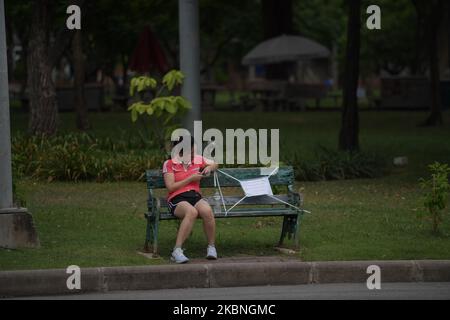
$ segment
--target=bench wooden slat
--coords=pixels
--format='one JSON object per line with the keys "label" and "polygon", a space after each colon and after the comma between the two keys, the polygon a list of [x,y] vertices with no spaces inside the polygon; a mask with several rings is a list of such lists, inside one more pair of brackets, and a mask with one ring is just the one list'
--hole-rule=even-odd
{"label": "bench wooden slat", "polygon": [[[285,216],[290,215],[295,216],[299,213],[297,211],[289,209],[281,209],[267,208],[266,210],[262,209],[257,211],[238,209],[234,209],[227,214],[229,215],[225,215],[225,212],[215,213],[214,216],[216,218],[222,218],[245,217],[257,217],[280,216]],[[173,220],[178,218],[173,215],[169,213],[160,213],[160,220]]]}
{"label": "bench wooden slat", "polygon": [[[267,168],[253,167],[251,168],[221,168],[221,170],[240,180],[256,178],[261,177],[261,169],[267,171]],[[270,177],[270,183],[275,186],[280,185],[292,185],[294,182],[294,172],[292,166],[287,166],[285,167],[280,167],[277,174]],[[147,185],[148,189],[158,189],[165,188],[164,177],[163,179],[162,170],[146,170],[147,180]],[[224,175],[219,172],[219,180],[221,187],[238,187],[240,186],[239,182]],[[206,177],[201,180],[200,186],[204,188],[209,188],[214,187],[213,174],[209,177]]]}
{"label": "bench wooden slat", "polygon": [[[268,196],[256,196],[254,197],[250,197],[246,198],[240,202],[239,206],[244,205],[282,205],[284,204]],[[229,206],[233,205],[237,202],[242,199],[242,196],[224,196],[225,205]],[[289,197],[286,195],[275,195],[275,197],[285,202],[289,202]],[[167,207],[167,200],[164,196],[159,198],[161,207]],[[213,205],[215,202],[214,198],[212,196],[208,197],[204,197],[210,205]]]}

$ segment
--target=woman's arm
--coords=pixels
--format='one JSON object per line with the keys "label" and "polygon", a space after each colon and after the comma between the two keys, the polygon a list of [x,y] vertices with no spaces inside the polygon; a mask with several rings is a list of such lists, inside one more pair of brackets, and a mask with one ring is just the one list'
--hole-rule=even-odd
{"label": "woman's arm", "polygon": [[206,165],[202,171],[203,176],[204,175],[208,175],[213,171],[217,170],[219,165],[212,160],[205,158],[204,158]]}
{"label": "woman's arm", "polygon": [[200,181],[203,176],[200,174],[194,174],[183,180],[176,182],[175,181],[174,173],[169,172],[164,174],[164,179],[166,187],[169,192],[170,193],[175,191],[183,187],[191,182],[198,181]]}

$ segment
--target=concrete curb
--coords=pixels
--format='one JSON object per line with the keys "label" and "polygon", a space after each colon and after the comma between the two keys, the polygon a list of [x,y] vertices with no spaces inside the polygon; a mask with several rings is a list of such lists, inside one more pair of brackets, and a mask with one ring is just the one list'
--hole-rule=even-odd
{"label": "concrete curb", "polygon": [[347,261],[325,262],[301,262],[297,261],[246,263],[218,263],[129,267],[87,268],[81,270],[81,290],[68,290],[66,282],[70,275],[63,269],[20,271],[8,271],[0,272],[0,297],[52,295],[129,290],[149,290],[179,288],[194,288],[282,285],[289,285],[321,283],[366,283],[369,276],[366,271],[368,266],[375,265],[380,266],[382,282],[450,282],[450,260],[423,260],[419,261],[410,260],[406,261]]}

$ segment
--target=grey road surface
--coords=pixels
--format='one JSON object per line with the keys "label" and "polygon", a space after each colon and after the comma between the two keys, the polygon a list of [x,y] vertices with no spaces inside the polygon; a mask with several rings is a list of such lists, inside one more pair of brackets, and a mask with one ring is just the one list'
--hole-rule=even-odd
{"label": "grey road surface", "polygon": [[187,299],[196,300],[262,300],[266,299],[270,300],[325,299],[387,299],[391,300],[404,299],[440,299],[450,300],[450,282],[416,282],[414,283],[382,283],[380,290],[368,290],[365,284],[357,284],[353,283],[343,284],[326,284],[283,286],[244,287],[222,288],[190,289],[170,289],[146,291],[127,291],[73,295],[45,297],[32,297],[26,299],[31,299],[100,300],[183,300]]}

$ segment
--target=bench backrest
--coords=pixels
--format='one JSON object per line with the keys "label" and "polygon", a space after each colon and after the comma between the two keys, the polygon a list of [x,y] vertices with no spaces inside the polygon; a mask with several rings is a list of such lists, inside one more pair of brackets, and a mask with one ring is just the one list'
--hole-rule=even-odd
{"label": "bench backrest", "polygon": [[[219,169],[240,180],[246,179],[257,178],[270,173],[270,168],[252,167],[250,168],[222,168]],[[277,173],[271,176],[269,180],[272,186],[286,186],[293,185],[294,181],[294,172],[292,166],[287,166],[285,167],[280,167]],[[148,190],[155,189],[160,189],[165,188],[164,178],[163,180],[162,170],[146,170],[147,184]],[[238,187],[240,186],[239,182],[220,173],[218,173],[219,181],[221,187]],[[206,188],[214,187],[213,174],[209,177],[206,177],[201,180],[200,186]]]}

